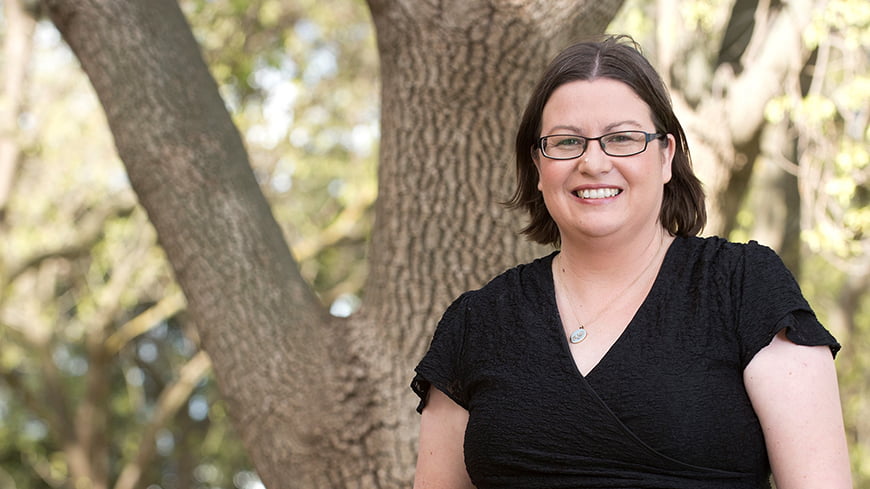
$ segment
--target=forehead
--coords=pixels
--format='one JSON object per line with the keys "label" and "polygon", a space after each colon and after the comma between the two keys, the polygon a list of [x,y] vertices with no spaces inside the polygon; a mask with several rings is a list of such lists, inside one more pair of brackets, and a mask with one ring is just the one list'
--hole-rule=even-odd
{"label": "forehead", "polygon": [[551,94],[544,107],[541,118],[541,123],[544,133],[554,127],[574,127],[578,129],[595,130],[616,125],[628,129],[636,127],[650,128],[652,120],[649,106],[636,94],[632,88],[623,82],[607,78],[598,78],[593,80],[579,80],[566,83],[556,88]]}

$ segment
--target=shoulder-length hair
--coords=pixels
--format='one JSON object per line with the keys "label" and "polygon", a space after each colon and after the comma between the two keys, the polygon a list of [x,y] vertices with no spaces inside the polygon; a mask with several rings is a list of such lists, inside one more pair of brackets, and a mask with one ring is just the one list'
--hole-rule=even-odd
{"label": "shoulder-length hair", "polygon": [[511,208],[525,209],[530,214],[531,221],[522,231],[529,239],[542,244],[560,245],[560,235],[556,224],[548,212],[542,196],[537,187],[539,176],[534,160],[542,130],[541,123],[543,109],[554,90],[563,84],[579,80],[591,81],[602,77],[626,83],[649,107],[656,132],[674,135],[676,143],[671,180],[664,185],[662,206],[659,217],[664,228],[674,236],[691,236],[699,234],[706,223],[705,197],[701,183],[694,173],[684,131],[674,113],[669,94],[659,75],[644,56],[636,42],[628,36],[608,36],[602,40],[581,42],[568,47],[555,57],[534,90],[524,112],[516,137],[516,166],[517,184],[514,194],[506,204]]}

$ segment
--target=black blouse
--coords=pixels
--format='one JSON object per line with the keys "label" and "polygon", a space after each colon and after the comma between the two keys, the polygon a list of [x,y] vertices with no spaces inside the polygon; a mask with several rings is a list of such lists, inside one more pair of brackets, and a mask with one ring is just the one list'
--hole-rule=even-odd
{"label": "black blouse", "polygon": [[653,287],[624,332],[597,365],[585,377],[576,369],[558,314],[550,264],[556,253],[508,270],[481,289],[463,294],[447,309],[437,328],[430,349],[418,366],[412,387],[421,398],[420,411],[432,384],[470,412],[464,448],[467,471],[477,488],[768,488],[770,471],[762,431],[745,389],[742,374],[749,361],[783,328],[791,341],[805,345],[829,345],[834,355],[840,346],[815,317],[792,276],[773,251],[756,243],[736,244],[717,238],[677,238],[669,249]]}

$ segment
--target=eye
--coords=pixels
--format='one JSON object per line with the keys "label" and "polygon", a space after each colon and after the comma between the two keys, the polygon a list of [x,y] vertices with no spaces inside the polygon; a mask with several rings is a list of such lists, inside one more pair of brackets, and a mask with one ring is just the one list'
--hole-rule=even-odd
{"label": "eye", "polygon": [[581,146],[583,143],[583,139],[579,137],[569,136],[557,138],[552,142],[553,146],[560,147],[566,147]]}
{"label": "eye", "polygon": [[606,138],[606,143],[617,143],[615,144],[635,142],[639,140],[638,134],[631,132],[624,132],[622,133],[616,133],[611,135]]}
{"label": "eye", "polygon": [[542,138],[542,149],[545,156],[555,159],[572,159],[581,155],[585,150],[587,142],[586,138],[576,135],[564,134],[566,135],[553,135]]}

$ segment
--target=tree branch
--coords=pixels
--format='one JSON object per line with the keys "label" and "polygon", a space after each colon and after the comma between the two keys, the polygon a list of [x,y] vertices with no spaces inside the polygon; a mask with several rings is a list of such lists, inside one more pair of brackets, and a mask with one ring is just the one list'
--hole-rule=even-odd
{"label": "tree branch", "polygon": [[16,372],[4,369],[0,370],[0,376],[29,409],[48,424],[51,431],[57,435],[57,443],[62,446],[66,446],[74,442],[75,436],[73,429],[73,416],[69,408],[71,404],[67,397],[56,366],[52,360],[48,346],[49,338],[24,333],[36,329],[25,325],[12,325],[8,323],[4,325],[5,334],[13,337],[5,340],[20,343],[23,348],[31,352],[30,357],[36,359],[37,363],[36,367],[40,372],[39,376],[42,380],[42,389],[38,392],[27,386]]}
{"label": "tree branch", "polygon": [[82,220],[76,226],[77,232],[73,240],[59,242],[55,247],[41,250],[6,265],[5,270],[5,276],[0,275],[4,283],[9,284],[16,280],[19,276],[28,270],[35,268],[47,260],[58,258],[64,258],[71,259],[88,254],[93,246],[102,238],[106,222],[111,219],[129,216],[135,208],[135,202],[121,202],[117,201],[105,207],[86,213]]}
{"label": "tree branch", "polygon": [[162,321],[172,317],[185,309],[185,302],[183,294],[178,291],[164,297],[156,304],[127,322],[106,339],[105,346],[107,353],[112,356],[116,355],[128,342],[151,329]]}
{"label": "tree branch", "polygon": [[4,15],[6,25],[3,60],[3,93],[0,99],[0,224],[4,221],[6,208],[18,165],[21,150],[17,135],[18,121],[23,103],[25,82],[27,75],[27,68],[32,50],[32,40],[36,22],[32,15],[28,12],[21,0],[5,0],[4,5]]}
{"label": "tree branch", "polygon": [[204,351],[199,351],[180,370],[178,379],[162,391],[158,399],[151,419],[143,430],[136,458],[125,465],[113,489],[135,489],[138,485],[144,469],[148,467],[154,457],[157,433],[165,426],[184,404],[200,381],[208,372],[211,367],[210,359]]}
{"label": "tree branch", "polygon": [[790,73],[797,73],[803,65],[806,52],[802,44],[801,35],[811,18],[812,6],[808,0],[785,2],[773,13],[765,12],[765,16],[773,15],[772,24],[761,19],[756,21],[752,38],[742,61],[743,71],[731,84],[728,91],[727,107],[728,125],[735,146],[743,145],[755,138],[764,122],[764,107],[775,95],[781,92],[783,80]]}

